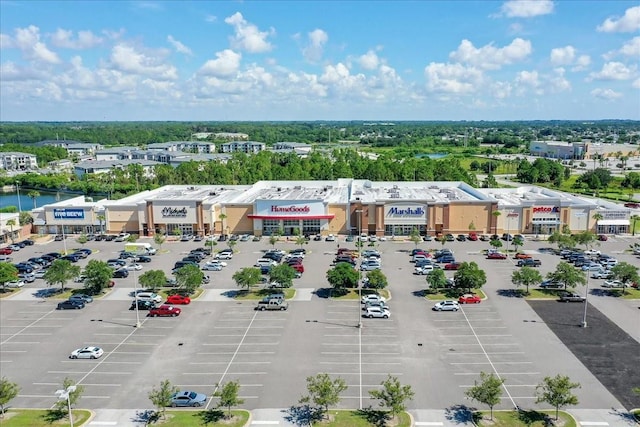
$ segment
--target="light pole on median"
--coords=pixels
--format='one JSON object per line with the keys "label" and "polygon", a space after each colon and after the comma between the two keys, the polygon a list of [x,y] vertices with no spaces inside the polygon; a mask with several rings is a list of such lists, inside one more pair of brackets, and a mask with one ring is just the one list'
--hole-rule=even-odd
{"label": "light pole on median", "polygon": [[586,275],[587,273],[586,289],[585,294],[584,309],[582,325],[583,328],[587,328],[587,311],[588,303],[589,283],[589,274],[590,270],[587,270]]}
{"label": "light pole on median", "polygon": [[59,400],[65,400],[67,401],[69,417],[70,427],[74,427],[73,421],[73,417],[71,407],[70,394],[76,391],[76,386],[72,385],[64,389],[57,390],[55,393]]}
{"label": "light pole on median", "polygon": [[362,310],[360,305],[362,300],[361,282],[360,278],[361,274],[361,258],[363,243],[361,236],[361,217],[362,209],[358,210],[355,210],[355,212],[358,216],[357,215],[358,223],[357,237],[358,247],[358,279],[357,283],[358,291],[358,322],[357,326],[360,330],[362,327]]}
{"label": "light pole on median", "polygon": [[16,189],[18,202],[18,206],[19,214],[21,211],[21,203],[19,189],[19,181],[16,181]]}
{"label": "light pole on median", "polygon": [[133,271],[134,283],[134,301],[135,305],[136,321],[135,328],[140,328],[141,324],[139,314],[138,298],[137,285],[137,273],[134,267]]}

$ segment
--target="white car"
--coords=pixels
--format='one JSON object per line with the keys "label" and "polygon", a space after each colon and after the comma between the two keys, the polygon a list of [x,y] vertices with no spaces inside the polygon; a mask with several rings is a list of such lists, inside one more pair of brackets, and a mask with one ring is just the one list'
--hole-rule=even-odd
{"label": "white car", "polygon": [[444,300],[446,301],[441,301],[437,303],[433,306],[432,310],[437,311],[458,311],[460,308],[459,304],[457,301],[449,300]]}
{"label": "white car", "polygon": [[233,253],[229,251],[221,251],[214,256],[214,259],[224,259],[229,260],[233,258]]}
{"label": "white car", "polygon": [[584,265],[580,268],[584,271],[599,271],[604,270],[604,267],[601,265],[597,263],[590,263],[592,264]]}
{"label": "white car", "polygon": [[201,269],[207,271],[222,271],[223,267],[220,263],[212,262],[208,262],[202,266]]}
{"label": "white car", "polygon": [[325,239],[325,241],[332,242],[336,240],[336,238],[333,234],[329,234]]}
{"label": "white car", "polygon": [[375,261],[366,261],[361,264],[360,269],[362,271],[369,271],[378,270],[381,268],[381,264],[379,262]]}
{"label": "white car", "polygon": [[278,263],[275,261],[271,259],[265,258],[259,258],[254,265],[255,267],[259,267],[268,266],[266,267],[276,266]]}
{"label": "white car", "polygon": [[[27,283],[31,283],[35,281],[36,277],[36,275],[33,271],[32,273],[21,273],[18,275],[19,279],[20,279]],[[43,270],[38,270],[41,271]]]}
{"label": "white car", "polygon": [[142,266],[142,265],[135,263],[131,264],[130,264],[125,267],[128,271],[141,271],[143,267]]}
{"label": "white car", "polygon": [[629,286],[628,284],[624,283],[619,280],[605,280],[602,285],[602,287],[607,288],[628,288]]}
{"label": "white car", "polygon": [[116,242],[123,242],[127,240],[130,236],[130,234],[128,233],[121,233],[113,240]]}
{"label": "white car", "polygon": [[74,359],[95,359],[99,358],[103,355],[104,351],[99,347],[91,346],[86,347],[74,350],[70,355],[69,358]]}
{"label": "white car", "polygon": [[365,312],[363,313],[363,317],[370,318],[383,318],[388,319],[391,315],[390,311],[388,309],[377,306],[372,306],[367,308]]}
{"label": "white car", "polygon": [[583,252],[585,255],[600,255],[601,253],[601,251],[592,249],[588,249]]}
{"label": "white car", "polygon": [[11,288],[20,288],[25,286],[25,282],[22,280],[12,280],[14,281],[7,282],[5,285],[6,287]]}
{"label": "white car", "polygon": [[434,269],[433,265],[423,265],[425,266],[415,268],[413,274],[418,275],[426,275],[434,271]]}
{"label": "white car", "polygon": [[595,271],[591,274],[591,278],[598,279],[608,279],[610,276],[610,272],[607,271],[603,269],[601,270]]}
{"label": "white car", "polygon": [[368,302],[386,302],[385,298],[379,295],[375,294],[370,294],[362,296],[361,301],[362,304],[366,304]]}

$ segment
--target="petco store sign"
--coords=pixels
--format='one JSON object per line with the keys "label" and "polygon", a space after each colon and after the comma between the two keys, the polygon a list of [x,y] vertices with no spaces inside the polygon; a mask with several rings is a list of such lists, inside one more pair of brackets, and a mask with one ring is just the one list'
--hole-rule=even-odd
{"label": "petco store sign", "polygon": [[284,217],[289,216],[294,217],[317,216],[321,216],[326,214],[325,209],[325,204],[321,201],[297,201],[275,200],[260,200],[256,202],[256,210],[255,215],[269,217],[269,216],[278,217]]}
{"label": "petco store sign", "polygon": [[417,223],[424,224],[426,220],[426,206],[422,205],[410,205],[404,204],[402,205],[393,205],[385,206],[384,210],[385,220],[385,224],[390,224],[397,223],[395,224]]}
{"label": "petco store sign", "polygon": [[532,211],[534,215],[537,214],[539,215],[544,214],[559,214],[560,212],[560,208],[558,207],[543,206],[541,207],[533,207]]}

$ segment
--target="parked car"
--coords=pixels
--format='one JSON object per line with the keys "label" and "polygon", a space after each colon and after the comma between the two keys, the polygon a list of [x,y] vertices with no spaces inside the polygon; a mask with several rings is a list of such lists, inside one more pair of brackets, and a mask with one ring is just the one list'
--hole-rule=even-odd
{"label": "parked car", "polygon": [[599,234],[601,235],[598,235],[598,240],[601,241],[607,241],[608,239],[609,238],[605,235],[603,234]]}
{"label": "parked car", "polygon": [[458,300],[459,305],[460,304],[477,304],[481,302],[481,298],[478,295],[474,294],[465,294],[461,296],[460,296]]}
{"label": "parked car", "polygon": [[539,286],[540,288],[547,289],[559,289],[564,288],[564,284],[563,284],[559,282],[555,282],[551,280],[544,280]]}
{"label": "parked car", "polygon": [[370,318],[382,318],[386,319],[390,317],[391,315],[390,311],[388,309],[380,307],[381,306],[372,306],[367,308],[363,314],[363,317]]}
{"label": "parked car", "polygon": [[369,294],[362,296],[361,301],[362,304],[366,304],[368,302],[375,301],[379,301],[386,302],[385,298],[379,295],[375,294]]}
{"label": "parked car", "polygon": [[361,264],[360,269],[362,271],[369,271],[378,270],[381,268],[381,264],[379,262],[373,261],[366,261]]}
{"label": "parked car", "polygon": [[586,298],[576,293],[568,292],[563,292],[559,294],[559,300],[562,302],[584,302]]}
{"label": "parked car", "polygon": [[75,294],[69,297],[69,300],[74,301],[80,301],[86,303],[84,304],[93,302],[93,298],[90,296],[86,294],[78,293],[80,294]]}
{"label": "parked car", "polygon": [[514,259],[528,259],[532,258],[532,255],[519,252],[514,255]]}
{"label": "parked car", "polygon": [[595,270],[591,275],[591,278],[598,279],[609,279],[613,278],[611,272],[603,269],[599,270]]}
{"label": "parked car", "polygon": [[59,310],[74,309],[81,309],[85,307],[85,303],[81,301],[67,300],[57,304],[57,309]]}
{"label": "parked car", "polygon": [[458,270],[461,264],[462,263],[456,262],[452,262],[445,264],[443,268],[445,270]]}
{"label": "parked car", "polygon": [[148,316],[153,317],[163,316],[164,317],[175,317],[181,314],[181,309],[170,305],[161,305],[161,306],[153,308],[149,311]]}
{"label": "parked car", "polygon": [[203,394],[190,391],[180,391],[172,395],[171,400],[170,406],[175,407],[198,407],[203,406],[207,399],[207,396]]}
{"label": "parked car", "polygon": [[[11,280],[13,281],[6,282],[5,285],[8,288],[14,288],[18,289],[23,287],[25,286],[25,282],[22,280]],[[25,274],[33,274],[31,273],[22,273]]]}
{"label": "parked car", "polygon": [[167,304],[186,305],[190,304],[191,300],[188,296],[178,295],[180,294],[169,295],[166,301]]}
{"label": "parked car", "polygon": [[99,347],[92,346],[88,346],[72,351],[69,357],[71,359],[98,359],[103,355],[104,351]]}
{"label": "parked car", "polygon": [[455,239],[454,235],[449,233],[444,236],[446,241],[451,242],[455,241]]}
{"label": "parked car", "polygon": [[477,233],[473,232],[470,232],[467,237],[468,240],[472,241],[476,241],[478,240],[478,236]]}
{"label": "parked car", "polygon": [[26,283],[31,283],[35,281],[36,277],[35,271],[31,273],[19,273],[18,278],[22,280]]}
{"label": "parked car", "polygon": [[116,242],[123,242],[129,239],[130,235],[129,233],[121,233],[113,240]]}
{"label": "parked car", "polygon": [[605,288],[628,288],[630,284],[623,283],[622,281],[618,280],[605,280],[601,286]]}
{"label": "parked car", "polygon": [[139,256],[135,258],[138,263],[150,263],[152,260],[152,258],[148,256]]}
{"label": "parked car", "polygon": [[433,272],[435,266],[431,265],[423,265],[425,266],[415,268],[413,274],[416,275],[427,275],[432,272]]}
{"label": "parked car", "polygon": [[13,252],[13,250],[8,247],[2,247],[4,248],[0,248],[0,255],[11,255]]}
{"label": "parked car", "polygon": [[116,278],[127,278],[129,275],[129,271],[125,269],[121,268],[115,271],[114,270],[113,277]]}
{"label": "parked car", "polygon": [[526,258],[528,259],[522,259],[518,260],[517,265],[519,267],[526,267],[524,266],[531,267],[537,267],[541,266],[541,261],[538,259]]}
{"label": "parked car", "polygon": [[459,304],[457,301],[449,300],[444,300],[446,301],[441,301],[437,303],[433,306],[432,310],[437,311],[458,311],[460,308]]}
{"label": "parked car", "polygon": [[201,268],[202,270],[209,271],[222,271],[223,267],[221,264],[214,261],[215,262],[208,262],[204,264]]}
{"label": "parked car", "polygon": [[156,308],[157,304],[152,301],[144,300],[135,300],[131,302],[131,304],[129,310],[135,310],[137,302],[137,306],[138,310],[150,310],[154,308]]}
{"label": "parked car", "polygon": [[467,240],[466,236],[461,234],[459,234],[456,238],[456,240],[461,241],[463,242]]}
{"label": "parked car", "polygon": [[138,300],[142,300],[151,301],[157,304],[161,303],[162,301],[162,297],[157,294],[153,292],[143,291],[145,292],[139,292],[136,297]]}
{"label": "parked car", "polygon": [[492,252],[487,255],[487,259],[497,259],[502,260],[507,259],[507,255],[503,253],[497,252]]}
{"label": "parked car", "polygon": [[225,250],[221,251],[214,256],[215,259],[221,259],[229,260],[233,258],[233,253],[232,251],[228,251]]}
{"label": "parked car", "polygon": [[328,234],[330,235],[326,236],[325,241],[330,242],[332,242],[336,240],[336,237],[332,234]]}
{"label": "parked car", "polygon": [[125,268],[129,271],[140,271],[143,269],[142,265],[136,263],[132,263],[132,264],[127,265],[123,268]]}

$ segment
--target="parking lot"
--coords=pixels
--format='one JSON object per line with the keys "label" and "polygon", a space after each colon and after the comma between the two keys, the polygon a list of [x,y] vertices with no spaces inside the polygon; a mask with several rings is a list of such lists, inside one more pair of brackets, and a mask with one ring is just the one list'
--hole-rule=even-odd
{"label": "parking lot", "polygon": [[[238,243],[235,256],[224,270],[206,272],[212,279],[201,298],[184,308],[179,318],[147,318],[140,312],[142,328],[136,328],[136,312],[128,310],[136,274],[117,281],[114,289],[82,310],[55,311],[58,300],[33,297],[34,292],[47,286],[40,280],[28,285],[15,296],[0,300],[0,367],[2,374],[21,386],[21,394],[11,403],[17,407],[49,407],[56,401],[54,394],[66,376],[85,386],[80,406],[89,408],[136,409],[151,407],[146,393],[165,378],[181,388],[211,394],[218,383],[239,380],[245,409],[285,408],[297,402],[306,391],[305,377],[322,372],[344,379],[348,385],[339,407],[354,408],[375,405],[367,393],[393,374],[404,384],[410,384],[416,394],[409,409],[447,408],[457,404],[470,404],[463,392],[479,378],[480,371],[497,374],[506,379],[501,408],[535,407],[534,388],[546,376],[561,373],[584,386],[576,391],[580,400],[579,408],[618,408],[622,405],[570,350],[527,302],[511,295],[510,275],[516,268],[512,260],[487,260],[479,252],[489,246],[484,242],[452,242],[445,245],[453,249],[457,261],[475,261],[487,272],[487,283],[483,289],[489,298],[478,305],[463,305],[459,312],[433,312],[421,293],[426,287],[425,276],[415,276],[407,253],[416,246],[411,242],[377,242],[383,261],[382,268],[389,280],[391,319],[361,319],[359,302],[325,299],[326,275],[338,245],[353,247],[353,242],[308,242],[304,276],[293,281],[297,294],[287,311],[254,312],[255,301],[235,301],[229,291],[238,289],[231,277],[238,268],[251,266],[269,246],[267,240]],[[637,302],[615,299],[596,292],[590,302],[638,342]],[[161,252],[137,274],[149,269],[161,269],[169,274],[173,264],[201,242],[165,242]],[[120,242],[89,242],[85,246],[97,251],[88,259],[110,260],[124,247]],[[92,344],[104,348],[106,354],[98,360],[71,360],[67,357],[73,349]],[[621,253],[633,239],[621,238],[603,242],[601,249],[629,262],[637,262],[631,255]],[[560,258],[549,254],[538,254],[536,249],[546,243],[528,241],[524,249],[542,260],[541,273],[552,271]],[[42,253],[64,249],[61,241],[27,247],[13,257],[17,261]],[[440,243],[424,242],[418,246],[438,250]],[[296,247],[293,243],[281,242],[276,247],[288,250]],[[68,248],[79,246],[69,239]],[[215,249],[227,247],[220,242]]]}

